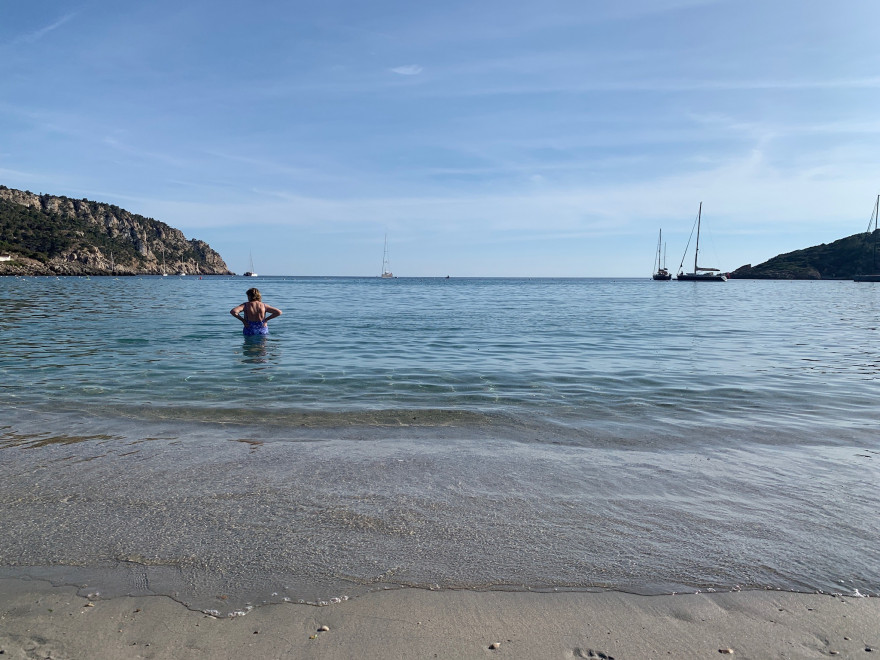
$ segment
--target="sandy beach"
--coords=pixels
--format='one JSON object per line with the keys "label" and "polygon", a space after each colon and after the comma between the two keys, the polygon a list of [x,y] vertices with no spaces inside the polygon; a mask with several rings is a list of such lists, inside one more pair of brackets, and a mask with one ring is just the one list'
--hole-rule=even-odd
{"label": "sandy beach", "polygon": [[263,606],[242,617],[216,618],[187,608],[166,597],[128,597],[95,601],[78,595],[73,587],[56,587],[35,580],[0,579],[0,654],[10,659],[29,658],[77,659],[164,658],[642,658],[659,657],[706,658],[730,655],[737,658],[862,658],[880,650],[880,600],[768,591],[647,596],[618,593],[531,593],[400,590],[380,592],[326,607],[286,604]]}

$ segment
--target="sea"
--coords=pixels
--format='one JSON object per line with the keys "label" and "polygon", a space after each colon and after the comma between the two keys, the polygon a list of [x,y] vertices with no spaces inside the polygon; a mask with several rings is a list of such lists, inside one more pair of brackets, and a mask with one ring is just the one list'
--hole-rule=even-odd
{"label": "sea", "polygon": [[[158,593],[215,616],[235,616],[272,602],[330,605],[379,590],[619,591],[652,594],[764,589],[863,596],[880,596],[880,284],[827,281],[656,282],[643,279],[190,277],[0,277],[4,310],[0,322],[0,575],[72,585],[93,599]],[[247,338],[229,312],[255,285],[265,301],[284,310],[265,338]]]}

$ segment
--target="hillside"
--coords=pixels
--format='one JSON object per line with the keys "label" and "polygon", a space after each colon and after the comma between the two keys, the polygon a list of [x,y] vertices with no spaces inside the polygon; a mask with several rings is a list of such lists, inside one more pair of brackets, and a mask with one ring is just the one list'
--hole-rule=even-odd
{"label": "hillside", "polygon": [[[876,273],[880,266],[874,266],[874,255],[875,239],[880,240],[876,230],[874,234],[862,233],[843,238],[828,244],[824,244],[776,256],[765,262],[753,267],[749,265],[739,268],[730,274],[730,278],[749,279],[851,279],[856,275]],[[878,262],[880,265],[880,253],[877,254]]]}
{"label": "hillside", "polygon": [[63,196],[41,195],[0,186],[0,255],[10,255],[13,259],[0,261],[0,275],[89,275],[114,274],[120,275],[161,274],[164,266],[166,272],[172,274],[182,271],[188,274],[231,274],[221,256],[206,243],[195,239],[187,240],[182,232],[159,221],[132,213],[116,206],[83,199],[71,199]]}

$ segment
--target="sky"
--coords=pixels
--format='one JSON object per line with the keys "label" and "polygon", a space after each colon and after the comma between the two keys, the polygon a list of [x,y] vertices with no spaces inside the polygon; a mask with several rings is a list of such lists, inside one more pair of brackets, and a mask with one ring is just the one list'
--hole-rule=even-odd
{"label": "sky", "polygon": [[0,185],[104,202],[162,221],[212,245],[235,273],[254,267],[260,275],[379,275],[386,236],[390,269],[399,276],[647,277],[652,273],[661,227],[670,271],[694,258],[684,252],[702,201],[701,265],[728,270],[867,230],[880,182],[880,4],[875,0],[450,0],[441,3],[355,0],[232,2],[225,0],[154,0],[145,4],[112,0],[3,2],[0,32]]}

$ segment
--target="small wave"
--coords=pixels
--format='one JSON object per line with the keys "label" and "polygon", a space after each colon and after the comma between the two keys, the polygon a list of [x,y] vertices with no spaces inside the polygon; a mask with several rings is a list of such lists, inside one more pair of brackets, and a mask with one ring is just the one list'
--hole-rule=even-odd
{"label": "small wave", "polygon": [[387,409],[334,411],[330,410],[257,410],[245,408],[217,408],[185,406],[146,407],[130,406],[103,407],[103,413],[118,414],[129,419],[191,422],[228,425],[251,425],[257,423],[263,427],[274,427],[280,429],[306,428],[311,429],[350,427],[406,428],[415,427],[467,427],[480,428],[510,422],[505,416],[465,410],[443,409]]}

